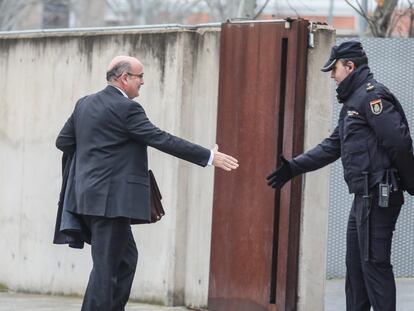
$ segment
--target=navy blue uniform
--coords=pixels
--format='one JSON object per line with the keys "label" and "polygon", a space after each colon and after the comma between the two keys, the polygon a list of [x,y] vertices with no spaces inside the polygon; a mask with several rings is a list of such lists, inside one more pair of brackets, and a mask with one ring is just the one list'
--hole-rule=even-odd
{"label": "navy blue uniform", "polygon": [[407,121],[402,108],[398,101],[388,89],[374,79],[367,65],[361,65],[356,72],[343,81],[338,89],[338,100],[343,103],[337,126],[331,135],[316,147],[290,161],[293,176],[318,169],[341,158],[344,170],[344,176],[350,193],[363,194],[363,171],[368,171],[370,176],[370,186],[372,187],[379,183],[384,178],[386,170],[393,168],[397,170],[400,178],[400,186],[414,194],[414,160],[412,150],[412,142]]}
{"label": "navy blue uniform", "polygon": [[[395,284],[390,257],[392,236],[403,200],[402,189],[414,194],[414,160],[411,138],[407,121],[400,103],[386,87],[375,80],[367,65],[361,65],[345,79],[340,84],[337,90],[339,102],[343,104],[337,125],[331,136],[322,141],[319,145],[305,153],[289,161],[292,176],[318,169],[341,158],[346,182],[350,193],[356,194],[354,200],[349,219],[347,234],[347,277],[346,284],[347,310],[370,310],[371,305],[375,310],[390,311],[395,310]],[[394,190],[389,197],[389,206],[385,208],[378,207],[378,184],[386,181],[386,171],[391,172]],[[370,210],[363,205],[364,181],[363,172],[368,172],[370,193],[372,197]],[[370,229],[366,227],[367,219],[371,222]],[[368,260],[362,255],[368,251]],[[369,242],[367,242],[367,229]]]}

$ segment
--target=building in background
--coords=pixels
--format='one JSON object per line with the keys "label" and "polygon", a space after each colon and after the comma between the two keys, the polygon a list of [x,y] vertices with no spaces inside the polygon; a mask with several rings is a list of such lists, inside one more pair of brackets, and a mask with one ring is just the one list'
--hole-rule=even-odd
{"label": "building in background", "polygon": [[[71,28],[166,24],[199,24],[224,21],[246,15],[248,19],[267,19],[302,18],[317,22],[333,25],[339,35],[364,35],[367,23],[345,0],[315,0],[311,1],[297,0],[248,0],[242,1],[228,0],[89,0],[0,0],[0,30],[6,31],[13,30],[43,29],[54,28]],[[403,37],[412,37],[414,33],[414,0],[399,0],[389,22],[392,26],[386,36]],[[377,6],[386,4],[388,0],[349,0],[358,9],[358,4],[365,5],[369,16],[373,15]],[[374,22],[380,24],[384,19]],[[246,11],[246,7],[250,7],[250,11]]]}
{"label": "building in background", "polygon": [[[337,34],[356,35],[358,31],[358,14],[345,1],[314,0],[312,2],[300,0],[284,0],[271,2],[264,11],[263,18],[284,18],[288,16],[292,18],[300,17],[312,21],[329,24],[333,25],[336,30]],[[375,4],[374,1],[370,1],[369,11],[371,11]]]}

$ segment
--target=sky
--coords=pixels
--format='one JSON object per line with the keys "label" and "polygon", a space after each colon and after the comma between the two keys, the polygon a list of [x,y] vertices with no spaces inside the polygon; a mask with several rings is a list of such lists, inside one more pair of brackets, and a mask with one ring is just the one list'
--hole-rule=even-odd
{"label": "sky", "polygon": [[[285,13],[290,12],[296,11],[299,15],[328,15],[329,12],[330,0],[314,0],[310,1],[302,0],[280,0],[274,1],[270,1],[270,2],[266,11],[273,11]],[[343,0],[333,0],[333,10],[334,15],[341,12],[341,15],[354,15],[354,10]],[[369,0],[369,2],[374,2],[373,4],[375,5],[375,0]]]}
{"label": "sky", "polygon": [[[289,12],[293,17],[295,11],[300,15],[313,16],[328,15],[331,0],[271,0],[266,8],[265,13],[269,13],[271,14],[277,12],[277,14],[289,15]],[[356,12],[343,0],[333,0],[333,15],[356,15]],[[375,9],[376,5],[376,0],[368,0],[368,9],[371,10]],[[259,5],[263,4],[266,0],[258,0]],[[407,3],[406,0],[400,0],[401,4]],[[357,4],[356,0],[352,0],[350,3]],[[359,4],[363,1],[359,0]]]}

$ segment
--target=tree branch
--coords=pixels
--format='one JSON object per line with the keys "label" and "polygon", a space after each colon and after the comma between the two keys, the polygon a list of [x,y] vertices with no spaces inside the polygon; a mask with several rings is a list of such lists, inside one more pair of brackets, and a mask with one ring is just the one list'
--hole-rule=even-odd
{"label": "tree branch", "polygon": [[13,29],[18,21],[22,18],[23,14],[28,12],[28,7],[40,2],[37,0],[26,0],[28,1],[21,0],[7,1],[9,0],[0,1],[0,29],[8,31]]}
{"label": "tree branch", "polygon": [[414,1],[408,0],[409,6],[408,10],[409,14],[410,21],[409,25],[408,36],[410,39],[413,35],[414,29],[414,13],[413,9],[414,5]]}
{"label": "tree branch", "polygon": [[[356,7],[348,0],[345,0],[346,3],[350,6],[360,15],[364,17],[365,17],[365,13],[362,11],[361,11]],[[359,3],[358,2],[357,0],[357,2],[359,6],[360,7]]]}
{"label": "tree branch", "polygon": [[290,6],[288,7],[294,11],[297,17],[300,17],[300,15],[297,10],[293,7],[289,1],[287,1],[287,5]]}
{"label": "tree branch", "polygon": [[253,18],[254,20],[260,16],[261,15],[263,11],[266,7],[270,1],[271,0],[266,0],[264,4],[262,6],[254,16]]}
{"label": "tree branch", "polygon": [[388,27],[386,34],[387,37],[389,37],[393,34],[392,33],[396,27],[398,23],[403,16],[407,15],[407,12],[402,13],[398,13],[394,12],[393,17],[392,15],[391,20]]}

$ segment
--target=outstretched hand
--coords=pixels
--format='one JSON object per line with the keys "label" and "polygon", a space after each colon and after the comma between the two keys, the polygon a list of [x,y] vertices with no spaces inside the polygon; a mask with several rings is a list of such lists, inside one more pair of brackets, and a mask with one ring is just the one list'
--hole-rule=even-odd
{"label": "outstretched hand", "polygon": [[227,171],[232,171],[230,170],[235,169],[239,166],[238,164],[238,160],[226,154],[222,153],[218,151],[218,145],[216,144],[212,151],[213,151],[214,155],[212,165],[219,168],[223,169]]}
{"label": "outstretched hand", "polygon": [[279,188],[283,187],[283,185],[293,177],[289,162],[285,159],[283,155],[280,156],[281,162],[282,164],[273,172],[268,176],[267,177],[268,185],[272,187],[273,188]]}

